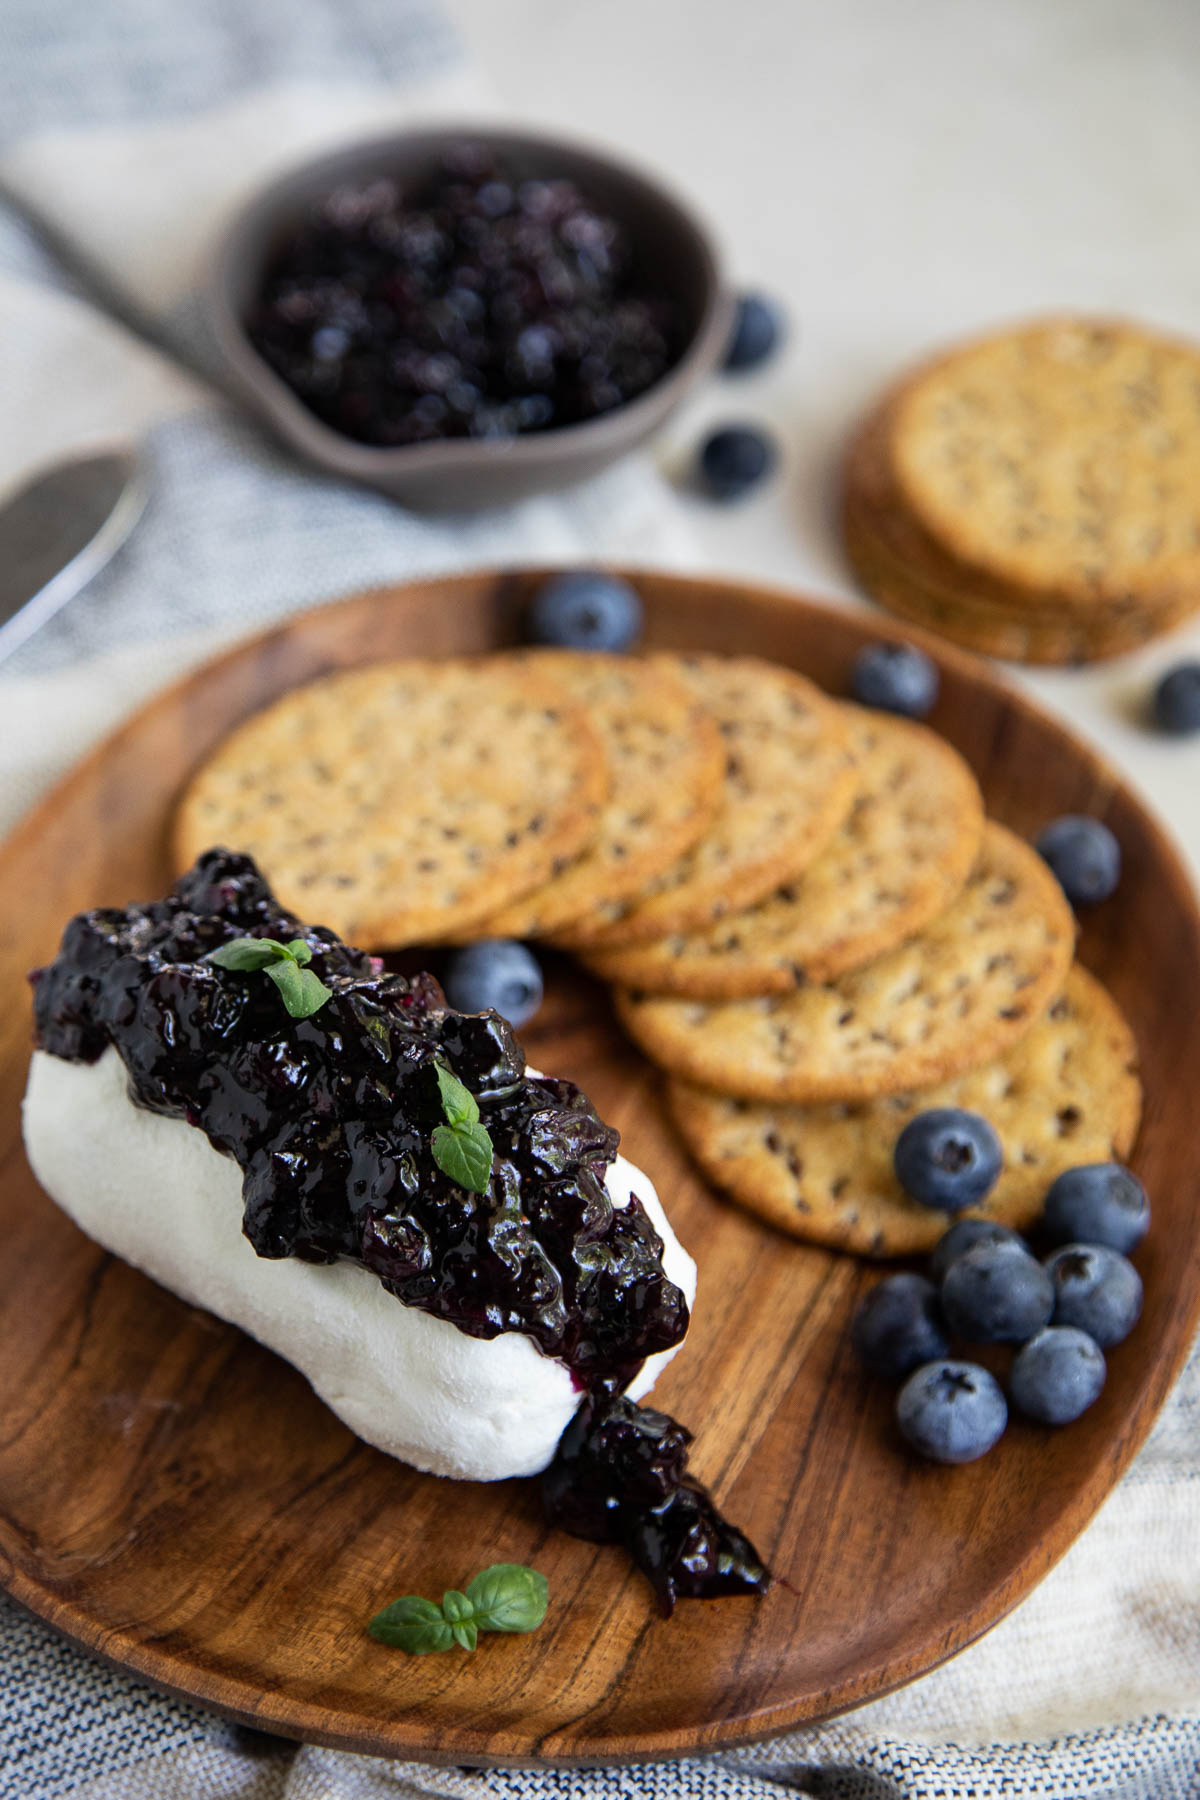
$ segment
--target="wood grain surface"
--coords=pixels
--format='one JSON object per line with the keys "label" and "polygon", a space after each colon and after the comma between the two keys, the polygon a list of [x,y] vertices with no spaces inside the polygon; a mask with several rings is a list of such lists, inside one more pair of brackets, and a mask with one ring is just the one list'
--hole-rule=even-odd
{"label": "wood grain surface", "polygon": [[[295,682],[383,655],[456,653],[511,642],[528,575],[470,577],[377,593],[300,617],[209,665],[152,703],[71,774],[3,849],[0,1049],[4,1176],[0,1196],[0,1577],[11,1593],[75,1640],[143,1677],[265,1729],[364,1752],[467,1763],[616,1761],[734,1744],[845,1709],[916,1677],[971,1641],[1024,1596],[1077,1535],[1141,1442],[1184,1356],[1200,1307],[1194,1222],[1200,1197],[1194,1096],[1200,1079],[1200,920],[1181,864],[1137,799],[1095,758],[968,658],[937,645],[944,689],[934,721],[973,763],[994,813],[1023,833],[1067,809],[1103,816],[1121,839],[1126,869],[1118,896],[1084,921],[1081,958],[1111,986],[1138,1033],[1146,1077],[1146,1116],[1134,1163],[1154,1196],[1155,1226],[1138,1255],[1147,1301],[1138,1332],[1112,1355],[1105,1394],[1078,1424],[1057,1434],[1016,1421],[990,1457],[958,1470],[922,1465],[904,1454],[890,1425],[888,1389],[862,1378],[848,1351],[850,1312],[878,1271],[776,1236],[705,1189],[665,1119],[656,1076],[620,1037],[603,990],[565,961],[550,960],[547,1006],[524,1036],[530,1060],[580,1082],[652,1178],[701,1275],[690,1343],[656,1388],[656,1400],[696,1429],[694,1467],[783,1578],[764,1601],[683,1602],[668,1623],[622,1554],[547,1531],[534,1483],[450,1484],[417,1474],[359,1443],[280,1359],[99,1251],[39,1192],[22,1155],[18,1114],[30,1043],[25,971],[52,956],[63,922],[78,908],[154,897],[168,882],[165,821],[189,769],[233,724]],[[755,652],[795,666],[842,694],[852,656],[877,623],[732,582],[641,575],[651,645]],[[530,1561],[549,1576],[551,1612],[537,1636],[483,1639],[478,1652],[409,1659],[366,1638],[366,1618],[399,1592],[439,1593],[496,1560]]]}

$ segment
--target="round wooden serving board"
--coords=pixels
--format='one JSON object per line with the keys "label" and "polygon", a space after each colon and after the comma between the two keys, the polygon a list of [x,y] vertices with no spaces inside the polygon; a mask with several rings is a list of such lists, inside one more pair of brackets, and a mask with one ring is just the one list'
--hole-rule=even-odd
{"label": "round wooden serving board", "polygon": [[[295,1371],[250,1340],[100,1252],[39,1191],[22,1156],[18,1114],[30,1043],[25,971],[52,956],[64,921],[79,908],[151,898],[167,886],[166,822],[187,772],[236,722],[290,686],[335,667],[401,654],[444,655],[508,644],[531,576],[471,577],[372,594],[298,618],[204,668],[151,704],[69,776],[8,843],[3,856],[2,1065],[0,1575],[11,1593],[76,1641],[153,1682],[265,1729],[363,1752],[466,1763],[612,1761],[732,1745],[859,1704],[924,1672],[978,1636],[1026,1594],[1083,1528],[1142,1440],[1183,1358],[1200,1306],[1194,1227],[1200,1195],[1194,1096],[1200,1077],[1200,923],[1181,864],[1141,805],[1093,756],[972,661],[937,645],[944,690],[934,721],[976,767],[993,813],[1025,834],[1064,810],[1101,815],[1121,840],[1126,866],[1119,894],[1084,921],[1082,959],[1111,985],[1135,1026],[1144,1061],[1147,1113],[1134,1162],[1154,1198],[1154,1228],[1138,1255],[1147,1301],[1137,1333],[1113,1354],[1104,1396],[1078,1424],[1057,1434],[1016,1421],[991,1456],[956,1470],[918,1464],[894,1438],[888,1388],[865,1379],[850,1357],[847,1324],[876,1269],[788,1241],[716,1199],[698,1179],[661,1111],[656,1075],[618,1034],[604,991],[565,962],[551,962],[547,1006],[524,1038],[531,1061],[580,1082],[652,1178],[701,1275],[691,1336],[654,1398],[696,1430],[693,1466],[782,1578],[764,1601],[683,1602],[667,1622],[624,1555],[547,1531],[535,1483],[451,1484],[417,1474],[361,1444],[325,1410]],[[762,653],[843,694],[851,657],[880,623],[729,582],[640,575],[651,645]],[[482,1639],[478,1652],[413,1659],[373,1643],[362,1628],[378,1606],[406,1591],[436,1595],[499,1559],[532,1563],[549,1576],[550,1615],[536,1636]]]}

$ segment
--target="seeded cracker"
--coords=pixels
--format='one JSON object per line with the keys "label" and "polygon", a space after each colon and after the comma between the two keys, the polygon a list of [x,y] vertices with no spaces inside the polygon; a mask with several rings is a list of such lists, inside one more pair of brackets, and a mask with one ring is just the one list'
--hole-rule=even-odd
{"label": "seeded cracker", "polygon": [[720,809],[702,838],[630,907],[601,909],[595,924],[572,927],[558,939],[565,948],[581,951],[616,948],[649,941],[668,933],[701,930],[724,914],[753,904],[805,870],[822,851],[850,809],[856,785],[847,725],[843,711],[800,675],[758,659],[670,655],[652,659],[682,677],[715,720],[727,753]]}
{"label": "seeded cracker", "polygon": [[921,934],[862,968],[787,995],[712,1004],[618,991],[617,1013],[643,1051],[667,1070],[728,1094],[754,1099],[857,1100],[933,1084],[1001,1055],[1024,1034],[1062,989],[1072,957],[1075,921],[1061,889],[1038,854],[1002,827],[988,823],[978,863],[960,898]]}
{"label": "seeded cracker", "polygon": [[809,870],[755,907],[729,915],[703,933],[677,934],[623,950],[593,953],[586,961],[601,978],[649,993],[718,1000],[788,992],[808,981],[823,981],[868,962],[915,933],[951,904],[966,882],[980,847],[984,809],[976,782],[965,762],[944,740],[922,726],[882,713],[845,705],[857,769],[857,794],[849,815]]}
{"label": "seeded cracker", "polygon": [[989,1118],[1004,1146],[1004,1169],[988,1199],[962,1216],[988,1217],[1021,1231],[1037,1220],[1049,1184],[1069,1166],[1127,1158],[1136,1137],[1141,1105],[1134,1039],[1114,1001],[1094,978],[1075,965],[1063,994],[1004,1057],[934,1088],[851,1105],[793,1106],[736,1101],[677,1079],[669,1084],[669,1104],[686,1142],[707,1176],[758,1217],[801,1239],[859,1254],[889,1258],[931,1250],[948,1225],[946,1216],[912,1201],[899,1186],[892,1168],[893,1144],[916,1113],[935,1107],[965,1108]]}
{"label": "seeded cracker", "polygon": [[553,879],[485,921],[487,935],[522,938],[546,934],[593,916],[598,909],[625,901],[678,859],[704,831],[719,805],[724,753],[719,733],[690,690],[664,666],[632,657],[542,649],[521,658],[572,703],[582,706],[604,743],[613,785],[595,836],[578,858]]}
{"label": "seeded cracker", "polygon": [[603,743],[581,710],[559,697],[543,678],[504,659],[475,660],[399,661],[336,674],[293,691],[234,731],[193,777],[176,814],[174,852],[181,868],[211,844],[222,844],[253,855],[284,905],[369,948],[395,947],[459,931],[545,881],[592,838],[609,786]]}

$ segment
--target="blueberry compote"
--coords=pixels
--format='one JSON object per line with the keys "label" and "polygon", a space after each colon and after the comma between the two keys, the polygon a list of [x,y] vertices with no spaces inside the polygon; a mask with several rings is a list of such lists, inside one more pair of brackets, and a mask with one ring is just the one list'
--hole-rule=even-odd
{"label": "blueberry compote", "polygon": [[[451,1011],[431,976],[403,979],[321,927],[306,927],[282,910],[249,858],[213,849],[159,903],[83,913],[69,922],[56,960],[33,976],[37,1043],[52,1055],[92,1063],[112,1043],[124,1061],[134,1102],[194,1125],[243,1169],[244,1232],[259,1256],[327,1262],[350,1257],[376,1273],[389,1293],[482,1339],[517,1330],[570,1369],[585,1400],[545,1481],[550,1516],[568,1532],[625,1543],[669,1609],[676,1595],[759,1590],[766,1578],[751,1548],[684,1474],[686,1431],[617,1397],[647,1357],[680,1342],[689,1323],[686,1297],[664,1274],[661,1241],[638,1199],[614,1208],[604,1181],[619,1140],[572,1083],[526,1075],[524,1056],[510,1026],[494,1012],[466,1015]],[[272,982],[204,960],[218,946],[242,936],[303,937],[332,997],[309,1019],[292,1019]],[[457,1186],[434,1163],[429,1140],[444,1118],[435,1069],[440,1060],[475,1094],[495,1151],[489,1191],[479,1196]]]}
{"label": "blueberry compote", "polygon": [[338,188],[315,206],[275,254],[248,321],[249,336],[259,352],[312,413],[345,436],[383,448],[460,437],[503,437],[572,424],[610,411],[643,392],[679,359],[688,333],[682,311],[671,298],[644,289],[629,233],[568,179],[523,179],[480,146],[462,142],[446,152],[441,169],[405,189],[387,177]]}

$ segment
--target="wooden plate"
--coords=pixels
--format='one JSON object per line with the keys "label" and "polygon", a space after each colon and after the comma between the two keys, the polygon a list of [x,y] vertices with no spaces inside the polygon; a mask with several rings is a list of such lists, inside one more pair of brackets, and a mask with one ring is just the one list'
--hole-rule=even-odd
{"label": "wooden plate", "polygon": [[[358,1751],[462,1762],[621,1760],[735,1744],[867,1701],[933,1667],[984,1631],[1027,1593],[1081,1530],[1141,1442],[1183,1358],[1200,1306],[1200,1272],[1189,1254],[1200,1193],[1193,1096],[1200,1076],[1200,920],[1178,859],[1134,796],[1087,751],[967,658],[937,646],[944,686],[935,722],[978,769],[993,812],[1024,833],[1064,810],[1106,817],[1124,848],[1121,892],[1084,922],[1082,958],[1112,986],[1135,1026],[1145,1062],[1148,1107],[1135,1163],[1153,1195],[1156,1226],[1137,1257],[1146,1283],[1146,1313],[1133,1339],[1113,1353],[1106,1392],[1079,1424],[1057,1434],[1016,1422],[990,1457],[957,1471],[916,1464],[893,1439],[887,1390],[862,1378],[848,1353],[847,1322],[875,1270],[783,1239],[714,1198],[693,1174],[657,1103],[655,1075],[618,1035],[603,991],[565,963],[552,965],[548,1004],[525,1040],[532,1061],[580,1081],[649,1173],[701,1270],[690,1346],[661,1381],[655,1398],[697,1430],[694,1467],[785,1580],[763,1601],[683,1602],[670,1623],[656,1617],[647,1585],[620,1554],[546,1531],[535,1484],[451,1485],[412,1472],[355,1441],[290,1368],[233,1329],[187,1306],[95,1247],[38,1191],[21,1154],[17,1112],[29,1047],[24,971],[52,955],[63,921],[80,907],[156,896],[167,883],[164,824],[187,771],[234,723],[296,681],[379,656],[478,650],[508,641],[528,576],[478,576],[378,593],[304,616],[210,664],[152,703],[77,769],[17,832],[4,851],[0,1030],[5,1176],[0,1204],[0,1371],[6,1403],[0,1446],[0,1571],[9,1591],[72,1638],[149,1680],[264,1728]],[[844,692],[850,658],[879,624],[736,583],[642,575],[651,644],[761,652]],[[404,1591],[439,1593],[495,1559],[533,1562],[549,1576],[552,1612],[537,1637],[485,1640],[477,1654],[410,1659],[373,1644],[362,1627],[377,1606]]]}

